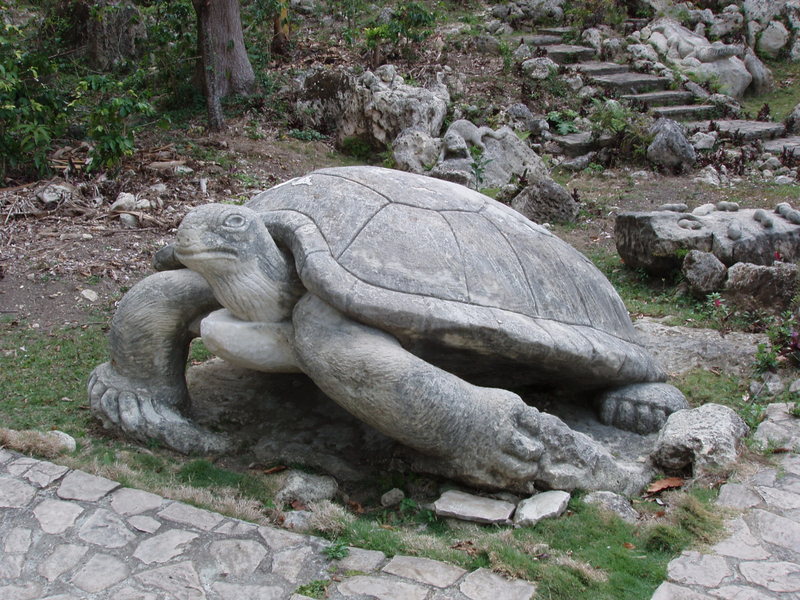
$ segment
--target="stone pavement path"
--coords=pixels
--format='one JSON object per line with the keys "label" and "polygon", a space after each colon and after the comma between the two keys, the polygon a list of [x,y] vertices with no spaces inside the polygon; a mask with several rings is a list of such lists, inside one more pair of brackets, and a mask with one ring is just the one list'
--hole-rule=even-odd
{"label": "stone pavement path", "polygon": [[[717,503],[739,514],[727,522],[728,536],[704,553],[689,550],[668,564],[668,580],[657,589],[651,600],[755,600],[800,599],[800,457],[795,451],[780,455],[775,466],[764,466],[755,473],[737,482],[731,481],[722,486]],[[800,420],[789,415],[787,404],[772,404],[767,410],[767,416],[754,435],[763,444],[775,443],[779,447],[796,450],[800,445]]]}
{"label": "stone pavement path", "polygon": [[323,539],[245,522],[142,491],[122,487],[114,481],[0,449],[0,600],[85,600],[89,599],[138,600],[302,600],[307,597],[295,592],[301,586],[317,580],[331,581],[326,598],[347,600],[528,600],[536,593],[533,583],[508,580],[485,569],[470,572],[438,561],[399,555],[390,560],[381,552],[352,548],[347,558],[333,562],[323,552],[328,543]]}

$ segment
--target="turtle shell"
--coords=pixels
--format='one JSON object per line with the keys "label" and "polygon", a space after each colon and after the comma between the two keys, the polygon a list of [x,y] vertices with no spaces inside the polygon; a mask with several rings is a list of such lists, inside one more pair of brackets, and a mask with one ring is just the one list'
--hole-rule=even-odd
{"label": "turtle shell", "polygon": [[407,349],[448,370],[470,374],[475,381],[489,375],[547,387],[594,388],[665,378],[663,373],[640,343],[623,303],[609,281],[583,255],[544,228],[486,196],[456,184],[424,176],[375,167],[346,167],[319,170],[275,187],[254,197],[247,206],[260,214],[274,239],[293,254],[299,276],[306,288],[357,321],[394,334]]}

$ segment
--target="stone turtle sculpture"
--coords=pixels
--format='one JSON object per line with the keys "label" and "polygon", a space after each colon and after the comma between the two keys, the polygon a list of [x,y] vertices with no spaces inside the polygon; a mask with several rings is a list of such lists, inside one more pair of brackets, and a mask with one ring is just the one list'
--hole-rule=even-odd
{"label": "stone turtle sculpture", "polygon": [[553,416],[529,406],[504,386],[529,385],[539,390],[577,390],[597,399],[603,422],[642,432],[656,431],[672,411],[686,407],[682,394],[662,381],[665,375],[637,340],[626,309],[608,280],[584,257],[553,234],[492,199],[456,184],[372,166],[323,169],[260,193],[244,206],[206,204],[188,214],[178,230],[176,243],[157,254],[157,266],[171,269],[147,277],[126,293],[113,320],[110,333],[111,361],[96,368],[89,381],[90,406],[103,423],[140,439],[155,438],[182,452],[223,450],[226,440],[193,424],[181,414],[188,397],[184,374],[189,341],[199,333],[210,351],[239,366],[270,372],[304,372],[330,398],[365,422],[430,459],[430,470],[476,485],[530,491],[534,486],[625,490],[642,484],[640,469],[617,463],[605,449]]}

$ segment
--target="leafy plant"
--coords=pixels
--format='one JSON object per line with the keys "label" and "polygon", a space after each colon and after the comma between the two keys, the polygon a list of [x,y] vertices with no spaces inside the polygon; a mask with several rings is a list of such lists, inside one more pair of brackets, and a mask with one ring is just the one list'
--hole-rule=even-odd
{"label": "leafy plant", "polygon": [[324,598],[327,591],[327,589],[331,582],[326,580],[315,580],[297,588],[295,591],[296,594],[304,595],[311,598],[318,599]]}
{"label": "leafy plant", "polygon": [[569,109],[550,111],[547,115],[548,124],[556,130],[559,135],[565,135],[577,132],[578,129],[574,122],[579,116],[576,110]]}
{"label": "leafy plant", "polygon": [[615,0],[580,0],[571,3],[565,11],[565,15],[577,30],[581,30],[603,24],[614,26],[618,26],[622,24],[628,16],[624,5]]}
{"label": "leafy plant", "polygon": [[475,189],[480,190],[484,181],[486,166],[493,160],[485,158],[483,148],[476,146],[470,146],[470,154],[472,158],[472,161],[470,165],[475,182]]}
{"label": "leafy plant", "polygon": [[335,541],[330,545],[325,547],[322,551],[329,560],[337,560],[342,559],[349,555],[349,549],[346,543],[339,541]]}
{"label": "leafy plant", "polygon": [[321,140],[326,139],[327,136],[315,130],[311,129],[304,129],[302,130],[297,128],[289,130],[288,135],[296,139],[304,141],[317,141]]}
{"label": "leafy plant", "polygon": [[623,157],[637,159],[643,159],[652,137],[649,132],[649,121],[646,116],[626,106],[615,100],[602,100],[592,99],[592,110],[589,119],[592,124],[592,133],[594,137],[611,136],[615,157]]}
{"label": "leafy plant", "polygon": [[435,23],[435,15],[422,4],[414,1],[401,4],[392,14],[388,22],[380,23],[368,28],[364,32],[367,48],[374,51],[380,49],[385,55],[390,56],[400,55],[408,57],[412,54],[413,45],[426,39],[431,33],[430,27]]}

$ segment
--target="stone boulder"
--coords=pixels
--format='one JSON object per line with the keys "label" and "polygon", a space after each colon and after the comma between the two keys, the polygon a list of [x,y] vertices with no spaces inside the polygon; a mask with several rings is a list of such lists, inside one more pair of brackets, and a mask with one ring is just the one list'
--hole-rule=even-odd
{"label": "stone boulder", "polygon": [[786,120],[786,128],[788,133],[800,134],[800,102],[794,108]]}
{"label": "stone boulder", "polygon": [[748,71],[753,77],[749,91],[756,95],[768,93],[773,88],[773,77],[771,72],[756,55],[751,48],[748,47],[745,52],[744,63]]}
{"label": "stone boulder", "polygon": [[551,179],[547,178],[535,181],[527,186],[512,199],[511,206],[532,221],[540,223],[566,223],[573,222],[578,215],[579,205],[566,189]]}
{"label": "stone boulder", "polygon": [[546,57],[530,58],[521,63],[521,67],[522,73],[525,78],[538,81],[546,79],[551,75],[558,72],[558,65],[552,60]]}
{"label": "stone boulder", "polygon": [[682,266],[682,271],[692,293],[702,299],[710,293],[721,290],[723,286],[727,272],[725,265],[711,253],[697,250],[691,250],[684,259]]}
{"label": "stone boulder", "polygon": [[787,0],[744,0],[743,5],[743,11],[747,21],[755,21],[765,26],[781,13],[787,3]]}
{"label": "stone boulder", "polygon": [[772,266],[738,263],[728,268],[728,275],[725,285],[724,295],[731,303],[745,310],[763,310],[779,314],[791,307],[792,300],[797,292],[797,267],[794,263],[776,262]]}
{"label": "stone boulder", "polygon": [[786,27],[779,21],[771,21],[761,33],[758,39],[757,48],[759,54],[768,58],[776,58],[787,45],[790,39],[790,34]]}
{"label": "stone boulder", "polygon": [[632,507],[630,500],[616,493],[605,491],[597,491],[590,493],[583,497],[583,502],[589,505],[595,506],[603,510],[614,514],[624,521],[630,523],[634,523],[638,520],[639,516],[638,512]]}
{"label": "stone boulder", "polygon": [[634,212],[620,213],[616,218],[615,237],[617,250],[627,265],[633,268],[643,268],[652,274],[663,275],[681,267],[682,251],[694,249],[712,253],[724,264],[730,266],[738,262],[745,262],[761,265],[772,265],[777,253],[786,261],[800,260],[800,213],[783,202],[773,214],[761,209],[739,209],[734,203],[718,203],[716,207],[700,207],[692,213],[668,211]]}
{"label": "stone boulder", "polygon": [[436,164],[441,150],[441,140],[430,136],[426,131],[419,127],[411,127],[402,131],[392,144],[393,156],[398,169],[420,174],[424,174]]}
{"label": "stone boulder", "polygon": [[749,430],[746,424],[731,408],[716,404],[707,404],[697,408],[678,411],[669,416],[666,424],[660,432],[651,456],[655,463],[668,471],[677,472],[692,466],[694,476],[730,468],[737,460],[740,443]]}
{"label": "stone boulder", "polygon": [[514,517],[514,524],[520,527],[533,526],[541,520],[561,516],[565,511],[568,505],[570,498],[570,494],[566,492],[557,490],[543,492],[524,500],[518,504]]}
{"label": "stone boulder", "polygon": [[296,91],[295,114],[304,127],[331,134],[339,145],[346,138],[360,138],[377,148],[384,148],[392,144],[399,134],[409,128],[414,128],[434,138],[439,135],[450,100],[448,89],[440,80],[429,88],[416,87],[406,84],[392,65],[384,65],[373,71],[368,71],[359,75],[348,69],[319,69],[305,76],[299,83]]}
{"label": "stone boulder", "polygon": [[683,172],[691,168],[696,161],[696,154],[693,147],[686,137],[684,129],[680,124],[673,120],[665,118],[660,118],[650,127],[650,134],[654,136],[653,140],[647,149],[647,159],[657,166],[677,172]]}
{"label": "stone boulder", "polygon": [[316,475],[294,470],[289,472],[282,487],[275,496],[275,502],[277,506],[289,504],[295,502],[305,505],[312,502],[322,500],[329,500],[334,497],[338,489],[338,484],[332,477]]}

